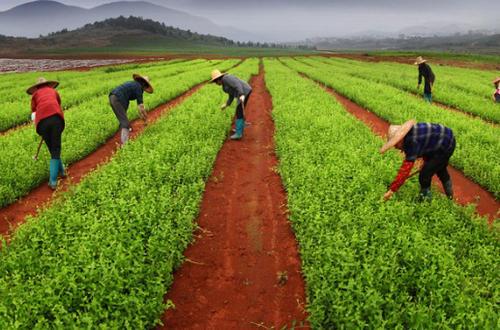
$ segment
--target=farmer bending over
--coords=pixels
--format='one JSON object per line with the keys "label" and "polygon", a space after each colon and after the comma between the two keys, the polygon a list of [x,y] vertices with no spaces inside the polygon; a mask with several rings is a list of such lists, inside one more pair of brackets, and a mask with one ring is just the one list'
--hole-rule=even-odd
{"label": "farmer bending over", "polygon": [[495,93],[494,91],[492,98],[493,96],[493,101],[499,104],[500,104],[500,77],[497,77],[493,82],[493,83],[495,87]]}
{"label": "farmer bending over", "polygon": [[55,89],[60,83],[56,81],[48,81],[44,78],[39,78],[36,84],[30,87],[27,91],[28,95],[32,95],[31,101],[32,119],[34,120],[36,131],[43,139],[48,148],[51,155],[50,166],[50,175],[48,184],[50,188],[55,190],[57,186],[57,179],[59,174],[65,178],[65,173],[61,158],[61,138],[65,125],[64,117],[61,106],[61,100],[59,95]]}
{"label": "farmer bending over", "polygon": [[129,102],[133,100],[137,100],[137,103],[140,117],[146,122],[147,116],[143,102],[143,92],[145,91],[150,94],[153,93],[153,88],[147,76],[143,76],[138,74],[133,74],[133,81],[130,81],[123,84],[114,89],[109,95],[109,102],[119,122],[121,130],[121,144],[123,145],[128,141],[130,128],[130,124],[127,115],[127,111],[129,106]]}
{"label": "farmer bending over", "polygon": [[230,106],[234,98],[237,98],[236,117],[236,131],[230,138],[233,140],[240,140],[243,136],[244,126],[245,128],[244,110],[252,92],[251,86],[246,82],[230,74],[222,73],[218,70],[213,70],[211,74],[211,82],[214,82],[218,85],[222,85],[223,90],[229,95],[228,101],[221,106],[222,111],[229,106]]}
{"label": "farmer bending over", "polygon": [[430,188],[433,175],[437,174],[449,199],[453,198],[452,182],[447,169],[448,162],[454,151],[456,143],[452,130],[442,125],[427,123],[417,123],[413,119],[401,125],[390,125],[388,133],[388,142],[379,150],[382,154],[392,147],[395,147],[405,153],[405,159],[395,179],[384,196],[384,200],[390,199],[394,193],[403,185],[406,179],[410,176],[410,172],[417,158],[423,157],[424,163],[420,171],[419,178],[420,188],[421,186],[420,195],[422,199],[431,199],[431,192]]}
{"label": "farmer bending over", "polygon": [[432,88],[435,80],[435,76],[430,66],[426,62],[428,61],[419,56],[414,64],[418,66],[418,70],[419,72],[417,89],[419,89],[422,81],[422,76],[424,79],[424,92],[423,97],[427,102],[432,103]]}

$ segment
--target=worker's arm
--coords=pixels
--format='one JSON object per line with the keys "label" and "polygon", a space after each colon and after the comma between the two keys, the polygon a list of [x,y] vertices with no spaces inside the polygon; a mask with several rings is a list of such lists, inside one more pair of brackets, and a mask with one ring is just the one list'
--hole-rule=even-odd
{"label": "worker's arm", "polygon": [[142,103],[138,105],[139,114],[142,119],[145,120],[147,119],[147,113],[145,107],[143,103]]}
{"label": "worker's arm", "polygon": [[384,196],[384,199],[387,200],[392,197],[393,194],[399,190],[399,189],[404,183],[408,178],[410,175],[411,170],[413,167],[415,162],[414,161],[410,161],[405,159],[402,164],[400,168],[396,177],[389,187],[389,189]]}

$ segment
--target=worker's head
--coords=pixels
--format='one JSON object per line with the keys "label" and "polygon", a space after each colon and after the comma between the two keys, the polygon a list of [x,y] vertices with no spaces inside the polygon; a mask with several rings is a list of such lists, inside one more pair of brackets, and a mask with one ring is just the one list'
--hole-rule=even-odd
{"label": "worker's head", "polygon": [[496,88],[499,88],[500,82],[500,77],[497,77],[497,78],[493,80],[493,83]]}
{"label": "worker's head", "polygon": [[55,81],[49,81],[43,77],[39,77],[41,78],[38,78],[36,84],[28,88],[27,92],[30,96],[31,95],[36,91],[41,88],[46,87],[57,88],[57,87],[59,84],[59,82]]}
{"label": "worker's head", "polygon": [[226,74],[221,73],[219,70],[215,69],[211,72],[211,83],[215,83],[218,85],[222,85],[222,77]]}
{"label": "worker's head", "polygon": [[404,149],[403,148],[404,138],[416,123],[416,120],[410,120],[402,125],[390,125],[388,131],[387,137],[387,141],[384,145],[380,150],[380,153],[384,153],[391,148],[394,147],[400,150]]}
{"label": "worker's head", "polygon": [[154,90],[149,78],[150,77],[139,75],[141,74],[133,74],[133,79],[139,83],[144,91],[150,94],[153,93]]}
{"label": "worker's head", "polygon": [[419,65],[423,64],[428,60],[423,59],[423,57],[421,56],[419,56],[414,63],[415,65]]}

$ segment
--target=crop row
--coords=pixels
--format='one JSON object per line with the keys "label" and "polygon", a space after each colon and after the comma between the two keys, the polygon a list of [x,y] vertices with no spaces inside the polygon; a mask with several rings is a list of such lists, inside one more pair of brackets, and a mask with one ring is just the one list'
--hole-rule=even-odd
{"label": "crop row", "polygon": [[[494,89],[492,84],[493,74],[487,79],[478,79],[473,76],[474,73],[466,69],[450,68],[437,66],[433,66],[433,70],[436,75],[436,81],[432,91],[433,99],[447,105],[458,109],[464,112],[472,114],[489,121],[500,123],[500,113],[497,106],[491,99]],[[377,64],[341,59],[322,59],[317,61],[329,64],[337,70],[359,78],[367,79],[398,88],[411,93],[422,94],[423,88],[417,89],[417,83],[418,69],[414,66],[392,63],[385,63]]]}
{"label": "crop row", "polygon": [[[303,272],[306,282],[309,319],[314,329],[430,329],[471,328],[492,329],[497,327],[499,322],[497,306],[499,291],[497,257],[500,252],[498,230],[489,231],[485,221],[476,219],[470,209],[460,207],[438,195],[429,203],[415,203],[419,185],[415,180],[408,182],[392,200],[382,204],[381,199],[402,160],[396,150],[382,156],[377,152],[383,143],[382,139],[374,135],[369,128],[352,116],[317,84],[301,77],[275,60],[265,60],[266,83],[273,99],[273,115],[276,126],[277,155],[280,161],[279,170],[287,192],[290,218],[299,243]],[[365,92],[364,85],[356,86]]]}
{"label": "crop row", "polygon": [[[32,157],[39,139],[32,127],[27,127],[0,138],[0,168],[4,168],[0,175],[0,208],[11,203],[37,186],[48,178],[48,166],[49,156],[47,152],[43,151],[38,162],[33,162]],[[102,144],[115,133],[118,127],[117,121],[109,105],[108,98],[103,97],[86,102],[79,105],[65,114],[66,126],[63,134],[62,159],[66,164],[70,164],[86,156]],[[192,87],[208,79],[211,69],[215,67],[215,63],[200,70],[190,71],[174,76],[165,76],[152,74],[155,84],[155,93],[151,95],[145,95],[145,105],[151,109],[178,96]],[[221,69],[228,69],[236,64],[239,60],[227,60],[222,63],[216,62]],[[138,118],[137,109],[132,103],[128,115],[130,119]]]}
{"label": "crop row", "polygon": [[[218,107],[224,97],[219,88],[210,85],[204,87],[153,125],[147,128],[143,134],[120,150],[110,162],[88,177],[71,193],[18,229],[10,244],[2,249],[0,257],[0,328],[43,329],[47,328],[100,329],[147,329],[158,323],[162,312],[170,304],[164,305],[163,297],[171,283],[173,270],[183,260],[183,251],[190,242],[203,191],[218,152],[226,138],[232,115],[228,112],[221,112]],[[241,77],[248,78],[257,71],[257,60],[248,60],[234,71]]]}
{"label": "crop row", "polygon": [[402,123],[412,118],[422,122],[440,123],[453,129],[457,139],[457,148],[451,160],[452,165],[463,171],[463,173],[490,191],[498,198],[500,197],[500,155],[500,139],[498,139],[499,129],[481,120],[468,117],[459,113],[445,111],[435,106],[430,106],[397,88],[348,75],[342,70],[338,70],[336,66],[315,62],[313,67],[292,59],[285,59],[282,61],[294,69],[304,73],[310,77],[327,85],[357,103],[392,123]]}
{"label": "crop row", "polygon": [[[66,80],[63,78],[54,78],[62,84],[58,90],[61,96],[63,109],[67,110],[94,97],[98,97],[109,94],[112,89],[123,82],[131,79],[133,70],[125,70],[107,74],[105,73],[98,73],[90,75],[76,75]],[[12,101],[5,100],[0,105],[0,131],[4,131],[11,128],[28,122],[28,115],[30,112],[30,97],[24,92],[13,95],[17,98]],[[207,61],[195,61],[187,63],[181,63],[173,65],[168,64],[145,68],[143,69],[154,71],[156,75],[170,75],[195,69],[199,67],[210,65]],[[26,90],[26,85],[23,89]]]}

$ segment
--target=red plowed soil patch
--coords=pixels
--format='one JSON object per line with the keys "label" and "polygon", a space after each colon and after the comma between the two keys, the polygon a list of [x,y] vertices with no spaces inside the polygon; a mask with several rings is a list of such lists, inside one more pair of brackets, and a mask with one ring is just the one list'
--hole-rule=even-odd
{"label": "red plowed soil patch", "polygon": [[260,74],[252,79],[253,92],[246,110],[246,119],[252,124],[245,129],[245,135],[242,141],[227,141],[218,155],[211,178],[207,184],[198,220],[200,228],[196,241],[186,251],[187,262],[176,272],[173,285],[166,298],[172,300],[176,308],[167,311],[163,318],[164,327],[158,329],[280,329],[285,326],[304,325],[307,316],[304,310],[305,290],[296,240],[287,218],[287,199],[279,175],[274,171],[278,161],[275,155],[273,138],[274,126],[271,115],[272,103],[265,86],[263,68]]}
{"label": "red plowed soil patch", "polygon": [[[35,215],[38,209],[49,204],[51,200],[57,196],[59,192],[68,190],[70,186],[79,183],[84,177],[95,169],[100,165],[107,162],[113,155],[119,147],[120,133],[118,132],[104,144],[87,157],[73,164],[67,168],[68,178],[58,182],[60,186],[55,193],[44,183],[16,202],[0,210],[0,233],[8,238],[10,233],[29,215]],[[204,84],[200,84],[192,89],[171,101],[149,112],[148,122],[152,123],[160,118],[164,113],[182,102],[198,90]],[[131,140],[136,137],[146,128],[142,120],[135,120],[130,124],[133,130],[130,136]],[[110,107],[108,111],[112,111]]]}
{"label": "red plowed soil patch", "polygon": [[[478,214],[489,218],[490,224],[500,215],[500,204],[491,193],[469,179],[460,171],[448,165],[448,170],[452,179],[455,197],[455,199],[459,204],[466,205],[472,203],[477,204],[476,210]],[[372,129],[372,131],[378,135],[385,137],[387,133],[390,123],[384,120],[353,102],[337,93],[333,90],[320,84],[326,91],[334,96],[338,102],[342,104],[344,108]],[[434,177],[434,184],[442,191],[442,187],[438,179]]]}

